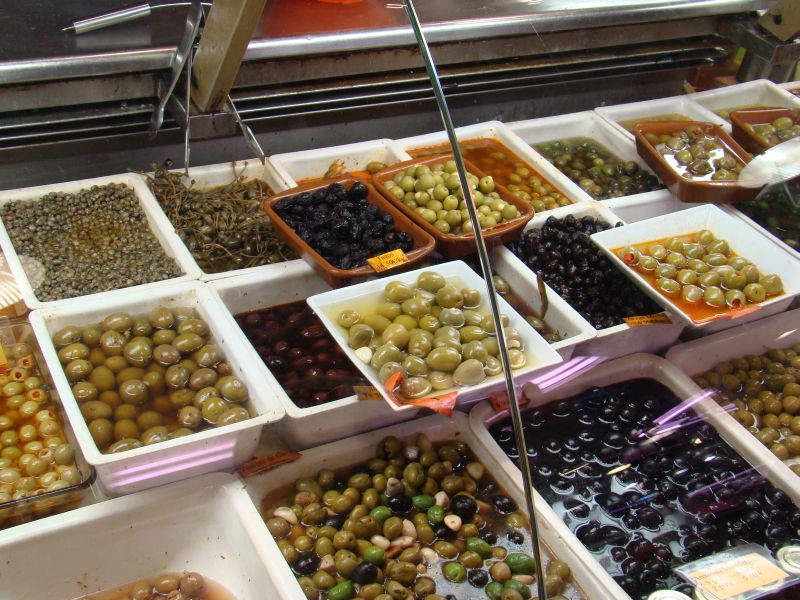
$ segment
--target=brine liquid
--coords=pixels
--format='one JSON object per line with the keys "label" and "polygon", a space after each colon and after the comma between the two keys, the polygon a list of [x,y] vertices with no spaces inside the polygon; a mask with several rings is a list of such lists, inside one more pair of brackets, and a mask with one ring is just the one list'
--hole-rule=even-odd
{"label": "brine liquid", "polygon": [[636,124],[641,123],[665,121],[693,121],[697,120],[680,113],[664,113],[666,114],[648,117],[641,117],[633,119],[622,120],[617,122],[623,128],[632,133]]}
{"label": "brine liquid", "polygon": [[[140,580],[136,580],[125,584],[111,588],[109,588],[76,598],[75,600],[129,600],[132,586]],[[192,600],[238,600],[235,596],[223,586],[207,577],[203,576],[205,584],[205,588],[204,592],[193,597]],[[162,600],[167,598],[168,594],[153,593],[152,600]]]}

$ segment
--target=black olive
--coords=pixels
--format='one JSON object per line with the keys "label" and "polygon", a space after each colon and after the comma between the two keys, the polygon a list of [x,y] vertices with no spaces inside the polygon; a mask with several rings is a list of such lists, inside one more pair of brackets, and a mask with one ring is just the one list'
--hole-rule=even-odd
{"label": "black olive", "polygon": [[412,506],[412,502],[411,498],[402,494],[397,494],[390,497],[387,501],[387,506],[396,514],[402,514],[411,510]]}
{"label": "black olive", "polygon": [[378,568],[373,564],[363,560],[353,571],[351,577],[352,581],[359,584],[367,584],[375,581],[378,575]]}
{"label": "black olive", "polygon": [[312,575],[318,568],[320,563],[320,559],[314,552],[310,552],[304,554],[297,558],[297,559],[292,566],[293,571],[298,575]]}
{"label": "black olive", "polygon": [[478,588],[482,588],[488,584],[489,579],[489,575],[485,570],[481,569],[471,569],[468,574],[468,580],[471,585]]}
{"label": "black olive", "polygon": [[452,513],[459,516],[462,520],[464,522],[470,521],[477,511],[478,507],[476,501],[471,497],[460,493],[452,498],[449,510]]}
{"label": "black olive", "polygon": [[518,544],[522,544],[524,540],[524,537],[522,533],[516,530],[512,530],[507,533],[507,539],[513,543]]}

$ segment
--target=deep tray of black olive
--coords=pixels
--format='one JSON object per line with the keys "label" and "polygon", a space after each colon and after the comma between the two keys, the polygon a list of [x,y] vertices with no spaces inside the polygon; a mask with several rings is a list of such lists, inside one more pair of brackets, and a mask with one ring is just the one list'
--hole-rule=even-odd
{"label": "deep tray of black olive", "polygon": [[356,182],[349,190],[339,183],[311,192],[304,192],[294,196],[282,199],[274,205],[275,212],[307,243],[334,267],[347,270],[366,265],[367,259],[399,248],[406,252],[413,248],[412,238],[406,233],[396,229],[391,215],[382,211],[367,201],[368,188],[361,182]]}
{"label": "deep tray of black olive", "polygon": [[591,234],[611,228],[610,224],[589,216],[577,218],[572,214],[563,218],[549,217],[541,229],[529,229],[519,240],[509,243],[508,247],[528,268],[541,275],[550,286],[597,329],[611,327],[622,323],[624,317],[661,313],[661,308],[635,286],[602,252],[590,239]]}
{"label": "deep tray of black olive", "polygon": [[[783,546],[799,544],[800,512],[786,493],[771,485],[721,439],[711,425],[691,420],[697,415],[690,409],[673,416],[664,428],[680,424],[661,438],[655,420],[675,407],[680,400],[662,384],[642,378],[603,388],[592,388],[574,397],[525,411],[523,420],[534,484],[537,490],[624,590],[635,599],[645,599],[653,590],[671,588],[692,596],[692,587],[674,575],[671,568],[750,541],[768,547],[773,553]],[[491,425],[490,433],[510,459],[519,459],[509,418]]]}

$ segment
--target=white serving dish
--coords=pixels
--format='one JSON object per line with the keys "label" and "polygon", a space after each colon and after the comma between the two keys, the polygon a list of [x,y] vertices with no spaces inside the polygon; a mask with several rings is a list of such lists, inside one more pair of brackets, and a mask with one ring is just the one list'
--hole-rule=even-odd
{"label": "white serving dish", "polygon": [[[800,291],[800,263],[789,259],[788,254],[769,240],[726,212],[713,205],[705,205],[594,234],[592,239],[616,265],[656,302],[666,307],[690,327],[708,332],[720,330],[775,314],[788,308],[794,298]],[[653,288],[639,272],[627,266],[612,249],[696,232],[707,228],[718,238],[728,241],[732,251],[746,258],[756,265],[763,274],[777,274],[782,279],[785,291],[782,295],[767,299],[760,303],[760,309],[736,318],[724,317],[703,323],[697,323],[676,304]]]}
{"label": "white serving dish", "polygon": [[[201,273],[191,255],[175,232],[170,222],[161,210],[142,177],[134,173],[117,175],[0,192],[0,208],[11,201],[34,200],[52,192],[75,193],[87,188],[115,183],[124,184],[133,189],[152,232],[165,254],[173,258],[184,274],[176,278],[124,288],[125,292],[134,293],[140,290],[154,290],[162,286],[179,281],[186,281],[199,278]],[[54,301],[43,301],[37,298],[31,279],[26,272],[20,255],[14,247],[3,223],[0,219],[0,245],[26,304],[31,309],[48,308],[68,303],[100,302],[108,292],[102,292]]]}
{"label": "white serving dish", "polygon": [[[591,197],[530,146],[506,125],[498,121],[492,121],[463,127],[455,129],[457,138],[462,141],[481,138],[493,139],[511,150],[554,186],[573,203],[592,201]],[[446,132],[442,131],[397,140],[397,145],[408,153],[414,149],[440,145],[449,142]],[[553,214],[553,210],[545,211],[548,215]]]}
{"label": "white serving dish", "polygon": [[793,248],[781,239],[772,233],[734,205],[729,205],[722,208],[738,219],[739,219],[782,248],[797,260],[800,260],[800,250]]}
{"label": "white serving dish", "polygon": [[354,171],[365,171],[368,163],[375,161],[384,162],[388,167],[411,158],[392,139],[380,139],[338,146],[273,155],[270,160],[278,174],[293,187],[302,184],[304,180],[322,178],[335,162],[340,161],[343,173]]}
{"label": "white serving dish", "polygon": [[800,81],[792,81],[788,82],[777,84],[781,89],[785,90],[794,95],[794,91],[800,91]]}
{"label": "white serving dish", "polygon": [[714,112],[750,106],[793,108],[800,108],[800,99],[778,85],[766,79],[760,79],[695,93],[688,95],[691,100]]}
{"label": "white serving dish", "polygon": [[[666,359],[686,375],[693,378],[713,368],[717,363],[751,355],[760,355],[772,349],[789,347],[800,342],[800,308],[737,327],[674,346],[666,353]],[[800,499],[800,480],[789,468],[766,447],[756,441],[754,451],[762,463],[772,462],[777,471],[782,472],[796,494]],[[721,424],[730,429],[732,435],[741,436],[743,440],[755,440],[751,433],[728,414],[724,412],[720,417]],[[800,462],[797,458],[788,460],[786,464],[795,464]]]}
{"label": "white serving dish", "polygon": [[354,395],[314,407],[300,408],[290,399],[236,323],[232,315],[265,308],[307,298],[309,296],[331,290],[330,286],[322,279],[304,261],[294,261],[281,265],[282,269],[250,273],[208,283],[211,294],[221,306],[221,310],[229,320],[227,328],[233,336],[240,336],[247,356],[248,371],[261,377],[286,412],[286,417],[279,424],[283,439],[294,448],[302,449],[342,439],[415,416],[418,411],[394,412],[382,401],[361,401]]}
{"label": "white serving dish", "polygon": [[[260,505],[261,499],[270,492],[291,485],[299,478],[312,477],[321,469],[340,469],[357,465],[374,457],[376,447],[383,438],[392,435],[404,440],[412,440],[418,433],[424,433],[434,442],[457,439],[470,447],[476,457],[519,506],[525,506],[525,499],[519,479],[512,471],[500,467],[500,462],[508,460],[494,443],[488,446],[473,433],[466,415],[454,413],[451,419],[436,414],[408,423],[396,425],[308,450],[298,460],[261,475],[248,478],[245,482],[246,490],[255,505]],[[586,560],[586,551],[556,515],[541,499],[537,504],[540,539],[556,557],[568,563],[573,572],[573,581],[583,590],[585,598],[598,599],[617,598],[620,589],[602,569],[596,561]],[[265,529],[265,535],[269,537],[270,563],[282,575],[281,584],[294,577],[273,539]],[[294,583],[281,598],[287,600],[305,600],[298,584]],[[475,588],[464,587],[465,598],[479,597],[469,592]]]}
{"label": "white serving dish", "polygon": [[[691,399],[698,390],[691,381],[673,365],[659,357],[646,354],[634,354],[596,367],[549,389],[529,389],[530,406],[539,406],[574,396],[592,387],[603,387],[626,381],[642,378],[654,379],[667,387],[681,400]],[[720,417],[724,414],[719,406],[709,398],[703,398],[691,405],[694,411],[717,430],[721,438],[771,483],[789,494],[796,504],[800,504],[800,494],[793,490],[782,470],[776,469],[774,464],[762,462],[755,446],[757,442],[748,434],[749,439],[734,435],[723,425]],[[489,448],[499,464],[499,470],[512,478],[516,486],[522,486],[521,471],[500,449],[488,431],[488,427],[507,416],[507,411],[496,413],[489,402],[483,402],[475,407],[469,414],[470,428],[484,447]],[[585,566],[600,566],[602,574],[616,585],[600,563],[571,533],[564,538],[570,547],[579,546],[576,550]],[[537,491],[536,498],[540,513],[559,519]],[[614,595],[601,597],[619,599],[630,597],[618,587]]]}
{"label": "white serving dish", "polygon": [[[193,167],[189,169],[188,178],[185,174],[181,180],[187,185],[192,183],[194,189],[201,190],[230,184],[234,178],[234,171],[245,181],[260,180],[264,182],[276,193],[284,191],[295,185],[293,181],[288,181],[278,173],[269,160],[262,164],[257,158],[242,161],[238,161]],[[189,252],[190,258],[196,270],[200,273],[199,277],[200,281],[208,281],[272,268],[276,265],[265,265],[215,273],[205,273]],[[163,210],[156,198],[156,205],[163,214]],[[170,221],[170,226],[174,233],[175,229]],[[182,170],[174,170],[175,173],[182,173]]]}
{"label": "white serving dish", "polygon": [[[530,145],[578,137],[587,137],[602,145],[613,154],[624,161],[634,161],[642,170],[652,173],[637,153],[631,139],[620,134],[618,130],[592,110],[570,114],[516,122],[509,124],[508,128]],[[679,201],[665,188],[663,189],[599,201],[628,223],[659,214],[666,214],[685,208],[685,204]],[[580,189],[571,179],[572,185]]]}
{"label": "white serving dish", "polygon": [[710,122],[723,128],[727,133],[731,133],[731,125],[711,111],[686,96],[675,96],[670,97],[596,108],[595,112],[603,118],[622,134],[633,140],[635,136],[618,123],[640,118],[650,118],[673,113],[684,115],[695,121]]}
{"label": "white serving dish", "polygon": [[[577,345],[574,351],[575,355],[605,360],[637,352],[659,352],[673,344],[685,327],[681,324],[676,322],[669,324],[659,324],[637,327],[632,327],[624,322],[615,326],[598,330],[596,336]],[[571,214],[577,218],[588,216],[613,224],[621,221],[616,215],[600,202],[592,201],[586,203],[535,216],[524,229],[541,229],[549,216],[563,218]],[[499,254],[503,253],[518,272],[528,274],[533,272],[505,246],[495,251]]]}
{"label": "white serving dish", "polygon": [[[544,285],[548,302],[548,309],[545,320],[549,326],[559,333],[562,340],[549,345],[558,352],[565,361],[571,357],[577,345],[581,344],[596,337],[597,333],[593,326],[589,323],[551,288],[545,283]],[[539,293],[536,276],[528,269],[507,249],[501,246],[493,250],[490,257],[493,271],[508,282],[513,292],[522,298],[537,314],[541,315],[542,299]]]}
{"label": "white serving dish", "polygon": [[0,559],[5,567],[0,575],[1,597],[10,600],[60,600],[79,597],[165,572],[196,571],[222,585],[238,599],[283,598],[282,582],[271,573],[276,570],[269,561],[271,554],[264,539],[269,533],[238,479],[230,475],[216,473],[129,496],[111,500],[0,532]]}
{"label": "white serving dish", "polygon": [[[434,270],[459,289],[467,287],[481,291],[482,301],[479,311],[484,314],[489,314],[484,280],[462,261],[452,261],[429,268],[424,268],[393,276],[319,294],[308,298],[308,303],[320,318],[350,359],[381,394],[394,411],[402,412],[418,409],[411,405],[398,405],[389,399],[377,372],[358,358],[348,344],[347,331],[336,323],[335,318],[338,312],[346,308],[366,306],[379,303],[384,287],[391,281],[400,281],[413,286],[422,271]],[[502,297],[498,297],[499,311],[509,317],[509,325],[520,333],[527,358],[527,366],[513,371],[515,381],[520,384],[533,373],[561,362],[562,358]],[[493,392],[505,388],[503,373],[485,378],[479,385],[459,388],[456,408],[463,409]],[[440,395],[457,389],[436,391],[435,395]]]}
{"label": "white serving dish", "polygon": [[[215,471],[232,469],[253,456],[264,425],[281,419],[285,412],[271,390],[263,388],[261,379],[247,367],[249,356],[244,352],[239,338],[230,334],[227,320],[220,317],[218,305],[200,282],[185,282],[147,290],[121,291],[107,294],[102,303],[78,303],[34,311],[30,316],[32,326],[81,449],[88,463],[95,467],[100,482],[110,495],[121,495]],[[208,324],[215,343],[220,346],[235,375],[245,383],[250,395],[247,406],[256,416],[244,421],[116,454],[104,454],[96,447],[59,361],[51,336],[66,324],[80,326],[99,323],[109,314],[120,310],[135,315],[144,314],[158,306],[194,308]]]}

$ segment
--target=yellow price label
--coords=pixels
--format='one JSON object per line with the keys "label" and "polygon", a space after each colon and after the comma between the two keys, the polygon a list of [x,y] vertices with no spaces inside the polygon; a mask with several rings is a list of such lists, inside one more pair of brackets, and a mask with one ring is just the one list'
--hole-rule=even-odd
{"label": "yellow price label", "polygon": [[377,272],[381,272],[395,267],[408,262],[408,258],[403,251],[404,250],[398,248],[389,252],[367,259],[371,267]]}
{"label": "yellow price label", "polygon": [[657,324],[671,324],[672,322],[667,314],[663,313],[656,314],[626,317],[624,319],[625,323],[632,327],[647,326]]}
{"label": "yellow price label", "polygon": [[766,558],[756,553],[750,553],[721,563],[715,566],[687,573],[703,590],[708,592],[720,600],[724,600],[784,579],[788,574]]}
{"label": "yellow price label", "polygon": [[377,389],[373,386],[361,386],[357,385],[353,386],[353,390],[360,400],[366,401],[370,401],[383,400],[384,398]]}

